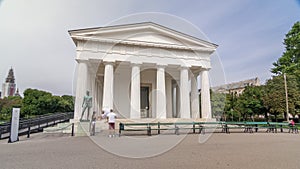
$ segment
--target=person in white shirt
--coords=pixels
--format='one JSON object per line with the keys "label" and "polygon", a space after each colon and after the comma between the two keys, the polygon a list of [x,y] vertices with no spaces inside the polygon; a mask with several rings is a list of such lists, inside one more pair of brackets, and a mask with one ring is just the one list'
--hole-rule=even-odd
{"label": "person in white shirt", "polygon": [[112,109],[111,108],[109,112],[103,111],[103,113],[102,117],[104,118],[106,117],[108,121],[109,129],[109,137],[114,137],[115,135],[115,120],[117,117],[115,113],[114,113]]}

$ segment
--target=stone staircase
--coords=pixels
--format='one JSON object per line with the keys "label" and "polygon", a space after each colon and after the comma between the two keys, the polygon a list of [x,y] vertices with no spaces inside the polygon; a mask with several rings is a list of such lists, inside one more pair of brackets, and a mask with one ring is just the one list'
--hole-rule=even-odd
{"label": "stone staircase", "polygon": [[[70,122],[62,123],[57,124],[56,126],[44,128],[43,133],[48,134],[71,134],[72,132],[72,123],[74,123],[74,132],[75,136],[88,136],[89,134],[90,122],[85,122],[73,121],[71,120]],[[99,133],[103,131],[108,129],[108,124],[104,122],[106,121],[101,120],[103,121],[96,121],[95,130],[96,133]]]}
{"label": "stone staircase", "polygon": [[55,126],[49,127],[43,129],[43,133],[71,133],[72,128],[72,124],[68,122],[64,122],[66,123],[59,123]]}

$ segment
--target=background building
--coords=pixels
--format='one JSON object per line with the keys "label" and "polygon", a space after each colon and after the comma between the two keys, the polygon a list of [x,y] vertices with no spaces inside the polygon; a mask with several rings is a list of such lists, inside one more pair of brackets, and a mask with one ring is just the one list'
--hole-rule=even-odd
{"label": "background building", "polygon": [[242,94],[242,93],[245,89],[246,86],[260,86],[260,81],[258,77],[255,78],[246,80],[245,80],[237,82],[227,84],[219,86],[213,87],[211,88],[213,92],[222,93],[236,93],[238,95]]}
{"label": "background building", "polygon": [[10,96],[14,96],[16,91],[16,87],[14,73],[13,69],[12,67],[9,71],[8,75],[5,81],[2,85],[1,99],[2,98]]}

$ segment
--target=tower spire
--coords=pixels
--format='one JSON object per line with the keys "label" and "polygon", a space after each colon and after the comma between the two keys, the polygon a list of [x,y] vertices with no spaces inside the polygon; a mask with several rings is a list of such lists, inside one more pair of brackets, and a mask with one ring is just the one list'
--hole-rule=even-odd
{"label": "tower spire", "polygon": [[8,75],[5,80],[5,83],[2,84],[2,91],[1,96],[2,98],[10,96],[14,96],[15,95],[16,87],[14,73],[12,66],[9,70]]}
{"label": "tower spire", "polygon": [[15,83],[14,72],[12,66],[11,69],[9,71],[8,75],[6,79],[6,83]]}

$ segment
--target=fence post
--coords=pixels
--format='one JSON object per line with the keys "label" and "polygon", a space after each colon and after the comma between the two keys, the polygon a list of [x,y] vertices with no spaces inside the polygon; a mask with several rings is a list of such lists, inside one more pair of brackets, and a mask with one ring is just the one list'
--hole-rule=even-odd
{"label": "fence post", "polygon": [[72,123],[72,127],[71,136],[74,136],[74,123]]}
{"label": "fence post", "polygon": [[193,121],[193,133],[195,133],[195,123]]}
{"label": "fence post", "polygon": [[158,134],[160,134],[160,122],[158,122]]}
{"label": "fence post", "polygon": [[2,127],[0,127],[0,139],[1,141],[2,133]]}
{"label": "fence post", "polygon": [[147,130],[147,135],[150,136],[151,136],[151,127],[148,123]]}
{"label": "fence post", "polygon": [[27,138],[30,138],[30,129],[31,131],[30,126],[31,120],[29,120],[28,123],[28,127]]}
{"label": "fence post", "polygon": [[40,126],[40,122],[38,122],[38,131],[41,131]]}
{"label": "fence post", "polygon": [[175,123],[175,134],[178,135],[179,135],[179,128]]}

